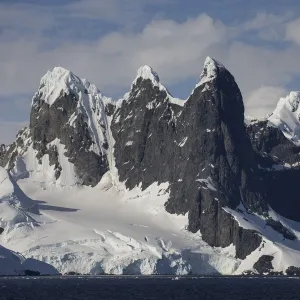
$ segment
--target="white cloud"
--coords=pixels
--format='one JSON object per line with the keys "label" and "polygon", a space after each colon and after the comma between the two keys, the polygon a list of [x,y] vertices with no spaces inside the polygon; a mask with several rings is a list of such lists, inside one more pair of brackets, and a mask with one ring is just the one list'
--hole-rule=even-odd
{"label": "white cloud", "polygon": [[300,45],[300,18],[299,18],[289,22],[286,26],[286,39],[290,41],[292,41],[299,45]]}
{"label": "white cloud", "polygon": [[80,1],[73,2],[65,7],[65,10],[69,13],[69,17],[76,17],[90,19],[103,19],[115,23],[123,24],[129,21],[133,21],[140,18],[145,12],[145,8],[150,5],[162,4],[168,2],[165,0],[104,0],[78,0]]}
{"label": "white cloud", "polygon": [[49,69],[57,65],[62,65],[76,73],[80,76],[87,77],[93,81],[101,88],[111,87],[116,88],[129,87],[137,69],[140,65],[149,64],[169,83],[177,82],[189,76],[196,76],[200,74],[204,58],[210,52],[208,48],[218,44],[226,43],[227,37],[227,31],[225,26],[206,15],[202,15],[180,24],[170,20],[156,20],[146,26],[142,32],[136,33],[123,33],[117,32],[111,33],[91,43],[81,43],[83,41],[67,42],[49,51],[40,49],[38,40],[32,40],[22,39],[4,43],[0,49],[0,69],[4,70],[0,75],[0,88],[2,96],[20,92],[22,93],[31,92],[37,88],[39,78]]}
{"label": "white cloud", "polygon": [[265,86],[261,86],[261,87],[251,92],[248,98],[246,99],[245,104],[246,111],[250,113],[250,116],[259,117],[265,117],[273,111],[279,99],[284,96],[288,93],[286,89],[282,87]]}
{"label": "white cloud", "polygon": [[243,92],[245,98],[247,98],[251,92],[257,89],[263,85],[266,86],[285,86],[291,82],[295,76],[300,74],[300,63],[297,59],[300,55],[300,49],[297,47],[291,47],[287,49],[265,48],[257,46],[250,46],[249,44],[238,42],[233,42],[228,49],[228,55],[226,58],[226,51],[223,50],[224,60],[234,75],[238,84]]}
{"label": "white cloud", "polygon": [[259,30],[269,28],[276,26],[282,26],[286,21],[290,20],[292,16],[290,13],[286,13],[279,15],[274,14],[265,12],[259,12],[254,18],[245,22],[242,26],[242,27],[244,31],[253,30]]}

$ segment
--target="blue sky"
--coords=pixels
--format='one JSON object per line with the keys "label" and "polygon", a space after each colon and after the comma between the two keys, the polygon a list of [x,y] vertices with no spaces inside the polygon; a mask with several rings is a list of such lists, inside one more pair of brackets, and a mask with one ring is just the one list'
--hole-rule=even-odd
{"label": "blue sky", "polygon": [[20,0],[0,0],[0,142],[11,143],[17,130],[28,123],[31,99],[38,87],[40,79],[45,72],[55,66],[62,66],[71,70],[78,76],[87,78],[98,86],[105,95],[118,98],[128,91],[131,83],[135,77],[137,68],[145,64],[151,65],[158,73],[162,81],[176,97],[186,98],[196,83],[201,73],[205,57],[209,55],[219,60],[233,73],[243,93],[247,115],[264,116],[272,111],[280,97],[285,95],[291,90],[300,90],[300,2],[296,0],[216,0],[210,1],[192,0]]}

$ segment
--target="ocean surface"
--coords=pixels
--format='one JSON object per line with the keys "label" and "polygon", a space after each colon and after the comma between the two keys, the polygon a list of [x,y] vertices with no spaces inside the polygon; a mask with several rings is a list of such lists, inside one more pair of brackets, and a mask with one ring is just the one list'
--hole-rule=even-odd
{"label": "ocean surface", "polygon": [[143,277],[127,277],[111,276],[109,277],[58,277],[0,278],[0,299],[11,300],[28,299],[32,300],[65,299],[78,299],[82,300],[99,299],[111,300],[120,299],[124,300],[147,299],[183,299],[190,300],[194,299],[201,300],[239,300],[243,299],[248,300],[300,300],[300,278],[260,278],[204,277]]}

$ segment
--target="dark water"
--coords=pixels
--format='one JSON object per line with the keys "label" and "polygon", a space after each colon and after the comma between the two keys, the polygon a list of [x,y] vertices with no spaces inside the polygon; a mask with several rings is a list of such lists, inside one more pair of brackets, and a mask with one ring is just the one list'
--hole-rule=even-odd
{"label": "dark water", "polygon": [[184,299],[191,300],[195,299],[200,300],[238,300],[242,299],[249,300],[289,300],[300,299],[300,278],[190,278],[179,278],[179,280],[175,280],[171,277],[80,277],[68,277],[46,278],[38,277],[36,278],[4,278],[0,279],[0,299],[11,300],[28,299],[32,300],[65,299],[79,300],[102,299],[108,300],[113,299],[131,300],[142,299]]}

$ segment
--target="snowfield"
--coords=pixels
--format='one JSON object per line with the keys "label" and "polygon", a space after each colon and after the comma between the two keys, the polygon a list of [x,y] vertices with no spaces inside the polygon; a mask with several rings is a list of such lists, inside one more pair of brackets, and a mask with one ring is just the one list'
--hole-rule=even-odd
{"label": "snowfield", "polygon": [[[264,245],[252,253],[243,261],[235,258],[235,248],[231,246],[224,249],[211,247],[201,240],[201,233],[193,234],[186,230],[187,216],[168,215],[163,206],[168,197],[168,184],[154,184],[142,192],[138,187],[131,191],[122,190],[121,185],[115,186],[108,172],[95,188],[78,186],[74,187],[61,186],[28,178],[19,180],[15,185],[19,191],[25,191],[20,196],[20,208],[24,198],[33,207],[38,207],[38,213],[24,210],[1,201],[1,223],[5,230],[0,236],[0,243],[6,247],[20,253],[22,257],[31,258],[50,264],[63,274],[71,272],[96,275],[103,274],[174,274],[178,275],[195,274],[209,275],[214,274],[240,274],[244,271],[249,270],[262,254],[275,254],[273,265],[275,270],[284,271],[288,265],[300,266],[300,248],[299,241],[282,241],[282,236],[271,228],[264,229],[265,223],[254,215],[247,215],[247,222],[242,213],[232,211],[233,216],[240,222],[241,226],[257,230],[265,235]],[[290,227],[296,235],[300,237],[299,227],[287,220],[280,220]],[[7,180],[4,190],[14,193]],[[31,260],[31,266],[35,265]]]}
{"label": "snowfield", "polygon": [[[240,262],[234,258],[235,250],[233,246],[226,249],[213,249],[201,240],[201,235],[188,232],[185,228],[187,221],[187,217],[168,214],[163,207],[168,195],[167,191],[168,184],[154,185],[142,192],[139,188],[131,191],[121,191],[112,184],[110,175],[108,172],[96,188],[82,187],[63,187],[43,182],[39,182],[28,178],[19,180],[17,186],[24,191],[23,196],[39,206],[39,214],[16,210],[14,214],[26,216],[4,224],[5,231],[0,235],[0,243],[8,248],[21,253],[24,257],[37,259],[53,266],[61,273],[75,272],[82,274],[217,274],[231,274],[236,270]],[[11,208],[7,203],[7,209],[2,209],[2,215],[9,217]]]}

